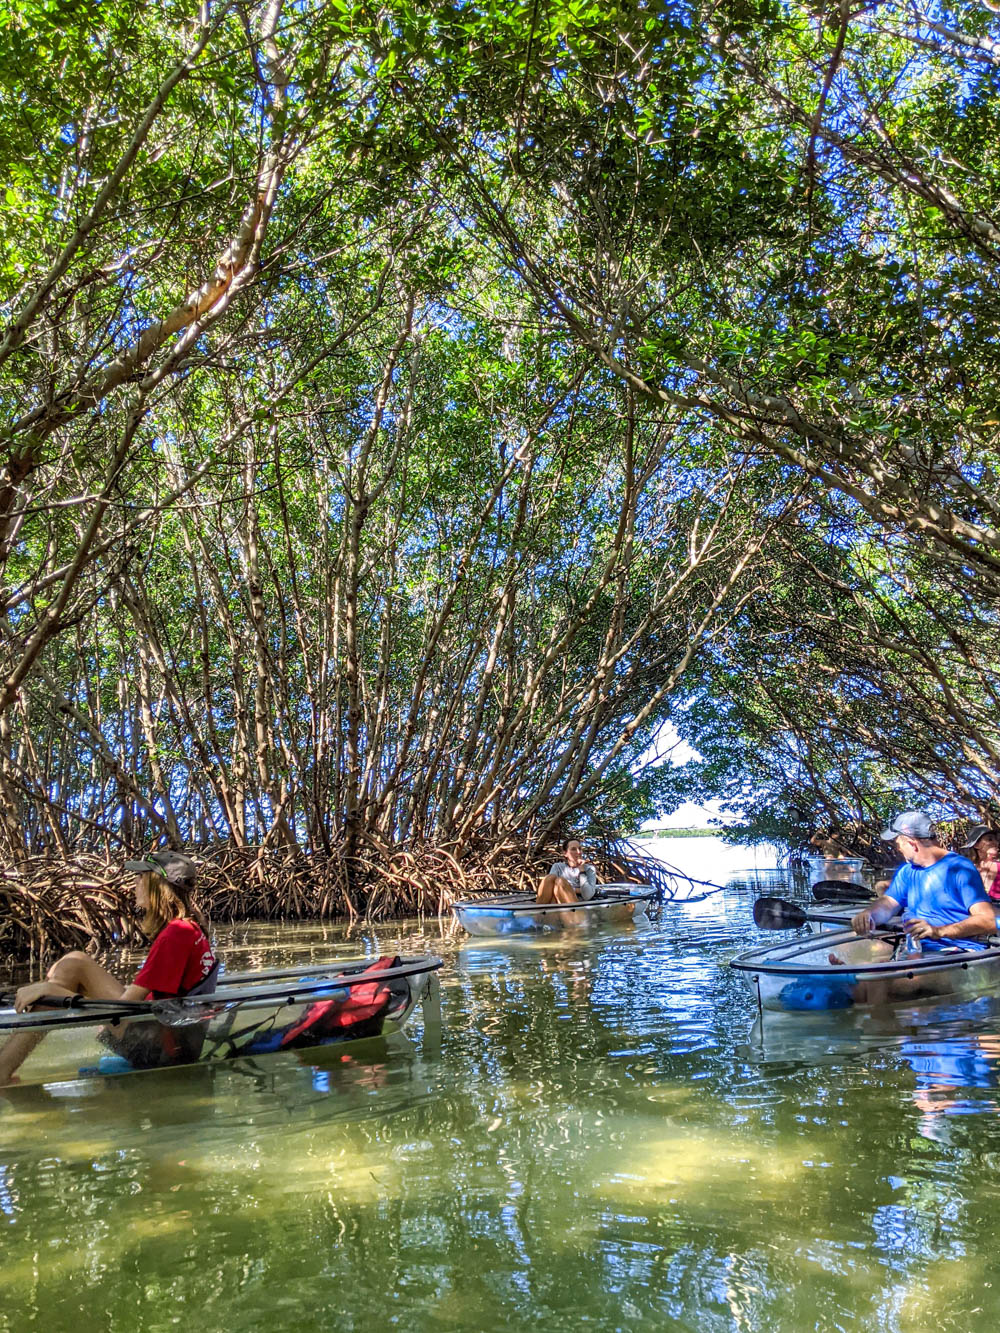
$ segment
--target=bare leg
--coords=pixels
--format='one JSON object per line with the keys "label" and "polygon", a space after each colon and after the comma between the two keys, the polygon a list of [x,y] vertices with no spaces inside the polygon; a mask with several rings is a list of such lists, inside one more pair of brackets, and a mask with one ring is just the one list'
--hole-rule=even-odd
{"label": "bare leg", "polygon": [[564,904],[574,904],[580,901],[576,892],[572,885],[565,879],[558,877],[555,882],[553,893],[555,900]]}
{"label": "bare leg", "polygon": [[536,895],[536,902],[540,904],[560,903],[565,904],[572,904],[579,901],[576,891],[568,881],[561,877],[549,874],[543,878]]}
{"label": "bare leg", "polygon": [[[48,970],[47,979],[52,988],[50,993],[54,996],[82,995],[88,998],[112,1000],[120,998],[125,989],[121,982],[88,955],[77,950],[62,957]],[[0,1051],[0,1087],[15,1081],[15,1072],[44,1036],[43,1032],[27,1031],[13,1034]]]}
{"label": "bare leg", "polygon": [[47,977],[48,981],[65,988],[68,992],[95,999],[110,1000],[119,999],[127,987],[89,955],[80,951],[73,951],[60,958],[49,970]]}
{"label": "bare leg", "polygon": [[542,879],[536,894],[536,902],[540,904],[547,904],[554,902],[554,892],[556,884],[560,882],[559,877],[549,874]]}

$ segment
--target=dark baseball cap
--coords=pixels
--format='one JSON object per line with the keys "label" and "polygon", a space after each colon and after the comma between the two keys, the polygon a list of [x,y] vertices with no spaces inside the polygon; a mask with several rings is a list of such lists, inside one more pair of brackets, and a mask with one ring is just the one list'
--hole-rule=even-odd
{"label": "dark baseball cap", "polygon": [[929,839],[937,836],[933,820],[925,811],[905,811],[894,818],[889,826],[881,832],[881,838],[886,841],[894,841],[898,836],[902,835],[918,839]]}
{"label": "dark baseball cap", "polygon": [[995,834],[995,830],[989,826],[983,825],[976,825],[970,831],[968,835],[968,839],[962,846],[962,850],[971,850],[986,834]]}
{"label": "dark baseball cap", "polygon": [[168,883],[176,885],[193,885],[197,875],[197,865],[192,859],[176,851],[165,849],[152,852],[141,859],[131,860],[125,863],[125,870],[136,873],[154,872],[160,874]]}

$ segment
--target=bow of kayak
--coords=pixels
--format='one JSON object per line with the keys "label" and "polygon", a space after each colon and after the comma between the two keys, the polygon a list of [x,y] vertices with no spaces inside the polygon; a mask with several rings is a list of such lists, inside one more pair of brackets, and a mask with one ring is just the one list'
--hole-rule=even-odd
{"label": "bow of kayak", "polygon": [[590,900],[567,904],[539,904],[532,894],[514,894],[478,899],[461,900],[453,904],[452,910],[457,920],[469,934],[480,936],[497,936],[579,929],[626,923],[643,917],[649,904],[656,896],[657,890],[650,885],[608,884],[600,887],[596,895]]}
{"label": "bow of kayak", "polygon": [[992,943],[981,949],[958,947],[894,956],[898,948],[884,938],[861,938],[849,930],[832,930],[746,952],[731,960],[730,966],[740,974],[763,1009],[785,1012],[801,1012],[912,1003],[945,997],[971,998],[1000,988],[1000,944]]}

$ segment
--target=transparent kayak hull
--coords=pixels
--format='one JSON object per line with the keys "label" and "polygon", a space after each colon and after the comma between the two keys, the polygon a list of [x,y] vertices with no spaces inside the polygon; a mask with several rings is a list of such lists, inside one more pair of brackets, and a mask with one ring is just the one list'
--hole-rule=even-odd
{"label": "transparent kayak hull", "polygon": [[848,857],[809,857],[808,862],[810,873],[810,885],[826,881],[838,881],[855,883],[864,888],[865,882],[863,873],[864,859]]}
{"label": "transparent kayak hull", "polygon": [[833,929],[847,930],[852,919],[861,910],[872,905],[873,899],[860,900],[856,902],[847,904],[820,904],[815,910],[821,911],[824,916],[839,918],[839,924],[831,921],[822,922],[812,921],[807,923],[809,930],[815,933],[827,933]]}
{"label": "transparent kayak hull", "polygon": [[741,954],[729,963],[743,978],[762,1009],[784,1012],[832,1010],[916,1003],[944,998],[963,1000],[1000,989],[1000,943],[981,950],[971,950],[958,947],[896,956],[898,937],[859,938],[851,930],[830,930]]}
{"label": "transparent kayak hull", "polygon": [[469,934],[479,936],[525,935],[566,930],[570,931],[624,924],[644,916],[649,903],[655,898],[657,890],[649,885],[611,884],[601,886],[593,899],[572,904],[539,905],[531,894],[515,894],[455,902],[452,909],[458,921]]}
{"label": "transparent kayak hull", "polygon": [[20,1016],[11,1009],[0,1010],[0,1044],[14,1032],[38,1032],[45,1037],[17,1071],[19,1083],[51,1082],[89,1076],[105,1076],[321,1047],[375,1037],[402,1029],[417,1007],[423,1005],[425,1022],[440,1019],[440,989],[436,974],[442,960],[431,957],[410,957],[221,976],[215,993],[122,1008],[91,1002],[80,1008],[43,1008]]}

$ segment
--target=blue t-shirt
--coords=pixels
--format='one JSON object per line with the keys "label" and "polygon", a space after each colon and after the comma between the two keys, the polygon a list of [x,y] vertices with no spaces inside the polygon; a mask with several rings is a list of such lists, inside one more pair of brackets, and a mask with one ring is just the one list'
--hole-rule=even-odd
{"label": "blue t-shirt", "polygon": [[972,862],[957,853],[950,852],[929,867],[920,867],[906,862],[899,868],[885,893],[899,904],[905,917],[922,919],[932,926],[946,926],[966,919],[974,902],[984,902],[994,907],[985,891],[979,870]]}

